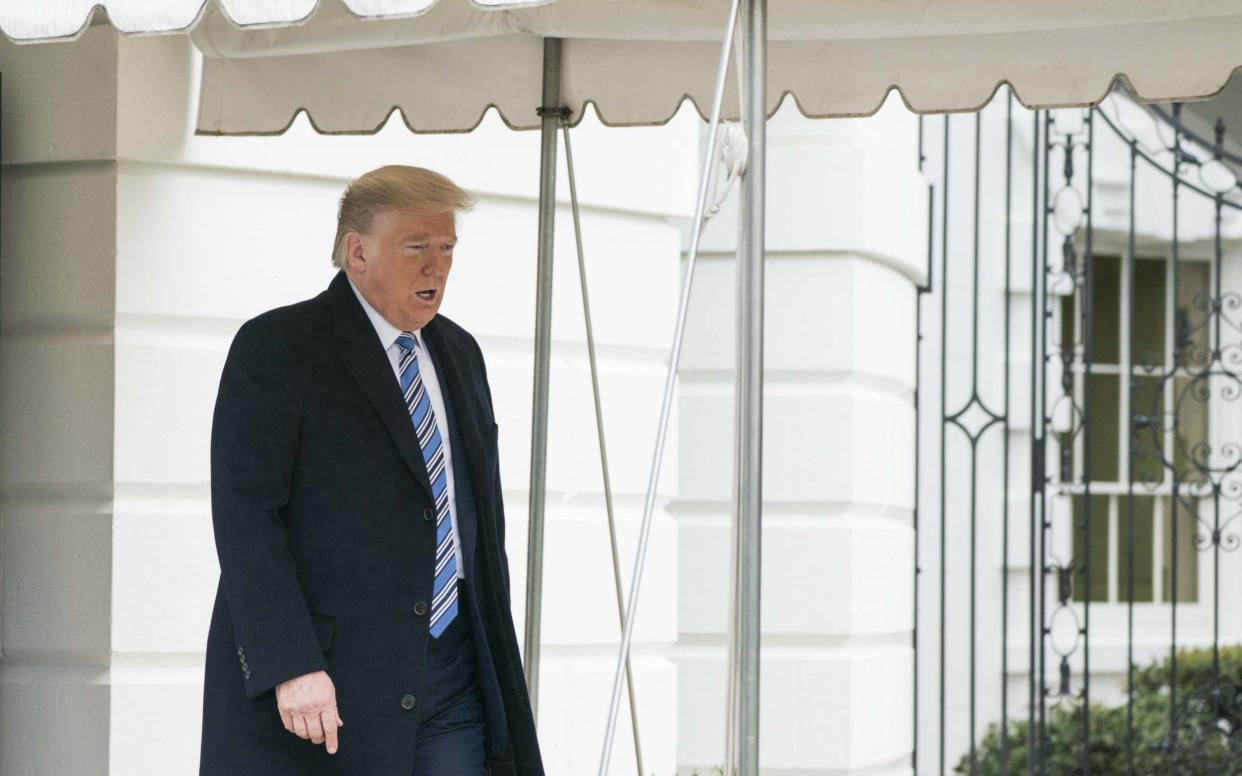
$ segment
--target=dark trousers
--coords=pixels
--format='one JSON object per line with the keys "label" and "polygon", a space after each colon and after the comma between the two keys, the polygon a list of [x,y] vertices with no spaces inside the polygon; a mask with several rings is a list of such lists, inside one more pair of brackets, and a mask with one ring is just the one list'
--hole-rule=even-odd
{"label": "dark trousers", "polygon": [[429,640],[425,669],[427,673],[419,703],[420,714],[417,727],[413,776],[482,776],[484,771],[486,718],[476,676],[476,653],[463,581],[459,579],[458,611],[453,621],[440,637]]}
{"label": "dark trousers", "polygon": [[473,697],[465,696],[457,703],[442,712],[426,726],[420,726],[417,736],[413,776],[484,776],[484,738],[485,724],[482,705],[476,693]]}

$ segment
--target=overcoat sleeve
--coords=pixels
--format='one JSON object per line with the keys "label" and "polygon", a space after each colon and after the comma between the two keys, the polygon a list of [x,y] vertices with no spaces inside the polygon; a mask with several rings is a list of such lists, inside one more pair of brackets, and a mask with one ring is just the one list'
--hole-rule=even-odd
{"label": "overcoat sleeve", "polygon": [[287,336],[270,316],[264,315],[246,322],[236,334],[224,365],[215,406],[211,436],[211,485],[213,528],[227,606],[235,638],[247,699],[256,700],[284,680],[327,668],[289,548],[284,510],[289,500],[297,450],[302,407],[297,360]]}

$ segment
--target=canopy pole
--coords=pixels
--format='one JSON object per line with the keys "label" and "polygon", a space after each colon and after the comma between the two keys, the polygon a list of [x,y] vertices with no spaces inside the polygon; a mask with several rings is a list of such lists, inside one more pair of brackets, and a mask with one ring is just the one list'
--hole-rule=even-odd
{"label": "canopy pole", "polygon": [[525,621],[524,668],[532,712],[537,718],[541,622],[543,551],[552,298],[554,225],[556,204],[557,130],[566,111],[560,104],[561,56],[561,38],[544,38],[542,106],[537,111],[541,118],[541,142],[537,265],[529,503]]}
{"label": "canopy pole", "polygon": [[735,523],[739,580],[735,600],[737,689],[733,739],[737,746],[737,766],[740,776],[759,776],[760,617],[762,476],[763,328],[765,228],[766,0],[746,0],[742,52],[745,101],[742,110],[748,145],[747,163],[741,190],[741,222],[737,268],[737,358],[735,460]]}

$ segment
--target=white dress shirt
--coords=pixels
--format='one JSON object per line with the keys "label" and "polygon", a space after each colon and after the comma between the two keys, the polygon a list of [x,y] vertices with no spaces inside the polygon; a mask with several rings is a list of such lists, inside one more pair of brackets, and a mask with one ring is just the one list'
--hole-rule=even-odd
{"label": "white dress shirt", "polygon": [[[449,426],[449,421],[433,361],[429,356],[422,340],[421,331],[413,331],[420,376],[430,400],[440,434],[444,455],[448,501],[452,526],[452,537],[458,578],[464,579],[465,574],[457,516]],[[402,349],[396,342],[402,331],[390,323],[368,303],[350,278],[350,286],[372,324],[386,353],[396,379],[400,386],[400,375],[399,362]]]}

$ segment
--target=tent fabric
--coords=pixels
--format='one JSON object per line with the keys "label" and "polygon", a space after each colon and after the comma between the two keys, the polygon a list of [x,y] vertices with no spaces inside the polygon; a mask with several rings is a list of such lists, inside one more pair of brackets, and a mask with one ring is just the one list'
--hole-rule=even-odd
{"label": "tent fabric", "polygon": [[[395,109],[412,130],[422,132],[469,131],[493,105],[512,128],[536,128],[542,76],[542,37],[563,38],[562,101],[577,123],[589,102],[609,125],[659,124],[668,120],[688,97],[704,112],[709,104],[728,0],[124,0],[101,3],[115,27],[127,33],[187,30],[204,56],[197,131],[201,134],[279,134],[304,110],[317,130],[330,133],[377,132]],[[1242,0],[883,0],[768,0],[768,112],[790,93],[804,114],[816,117],[870,115],[896,87],[909,108],[920,113],[977,110],[1007,81],[1026,107],[1083,106],[1098,103],[1121,78],[1141,101],[1206,99],[1219,92],[1242,61]],[[0,0],[0,29],[16,40],[79,36],[90,18],[93,0]],[[738,116],[736,86],[729,84],[724,116]]]}

